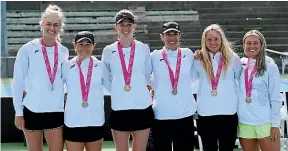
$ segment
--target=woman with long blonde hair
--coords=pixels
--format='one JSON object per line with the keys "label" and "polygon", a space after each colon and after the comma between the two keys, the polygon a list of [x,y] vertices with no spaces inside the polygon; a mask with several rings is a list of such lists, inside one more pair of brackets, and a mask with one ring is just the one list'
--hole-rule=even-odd
{"label": "woman with long blonde hair", "polygon": [[262,33],[257,30],[251,30],[246,33],[243,38],[243,46],[244,52],[247,58],[242,58],[241,60],[245,67],[241,75],[240,81],[239,106],[238,110],[239,122],[239,133],[240,141],[243,151],[259,151],[259,145],[262,151],[280,151],[280,132],[279,128],[280,124],[280,110],[281,106],[280,91],[280,74],[277,65],[270,59],[266,56],[266,41]]}
{"label": "woman with long blonde hair", "polygon": [[212,24],[205,29],[202,35],[201,45],[202,47],[201,52],[202,56],[200,60],[196,60],[193,65],[194,73],[199,79],[199,86],[197,96],[198,109],[197,111],[199,115],[198,124],[198,130],[202,140],[204,151],[218,151],[218,140],[219,142],[219,151],[233,151],[234,146],[237,135],[238,118],[236,112],[237,112],[238,98],[238,86],[237,82],[239,79],[242,68],[239,56],[233,51],[232,43],[230,44],[220,26],[216,24]]}

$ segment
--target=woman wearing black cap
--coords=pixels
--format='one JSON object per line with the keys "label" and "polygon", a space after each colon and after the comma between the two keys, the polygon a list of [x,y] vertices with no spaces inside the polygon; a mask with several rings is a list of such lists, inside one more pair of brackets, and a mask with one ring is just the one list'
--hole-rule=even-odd
{"label": "woman wearing black cap", "polygon": [[188,48],[179,48],[179,42],[181,38],[180,26],[175,22],[168,22],[163,25],[160,36],[165,46],[160,50],[154,50],[151,55],[153,70],[153,78],[152,85],[154,89],[154,93],[153,108],[155,116],[155,122],[152,128],[152,137],[154,141],[154,151],[172,151],[172,143],[174,151],[194,150],[194,128],[193,115],[197,109],[196,103],[192,93],[192,73],[190,72],[194,59],[193,52]]}
{"label": "woman wearing black cap", "polygon": [[118,35],[118,41],[105,47],[103,51],[102,59],[112,74],[111,97],[112,110],[110,120],[110,126],[112,130],[114,140],[117,151],[129,151],[129,146],[128,142],[131,133],[133,137],[133,151],[141,151],[145,150],[149,133],[154,117],[151,97],[147,86],[150,79],[151,71],[151,65],[150,50],[148,45],[134,39],[133,34],[136,27],[135,20],[135,16],[130,10],[122,10],[116,14],[116,22],[115,29]]}
{"label": "woman wearing black cap", "polygon": [[92,52],[95,47],[94,35],[91,32],[83,31],[76,35],[74,43],[74,48],[78,56],[76,56],[64,65],[63,79],[65,80],[67,87],[67,99],[65,107],[64,121],[65,125],[64,130],[64,138],[66,142],[67,151],[83,151],[84,147],[88,151],[99,151],[102,149],[102,145],[104,134],[104,121],[105,123],[104,114],[104,96],[102,86],[103,84],[109,92],[110,87],[109,76],[109,72],[104,63],[100,61],[95,57],[91,56]]}

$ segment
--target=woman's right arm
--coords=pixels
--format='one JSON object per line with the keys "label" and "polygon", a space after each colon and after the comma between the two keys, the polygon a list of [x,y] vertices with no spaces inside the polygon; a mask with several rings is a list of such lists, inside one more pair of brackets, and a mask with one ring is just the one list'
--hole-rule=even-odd
{"label": "woman's right arm", "polygon": [[23,107],[22,102],[23,98],[23,94],[25,86],[25,80],[28,73],[29,61],[28,54],[27,50],[29,50],[29,44],[25,44],[25,45],[21,47],[17,54],[16,59],[14,64],[13,81],[13,90],[12,88],[13,94],[13,103],[15,111],[15,116],[23,116]]}
{"label": "woman's right arm", "polygon": [[103,50],[102,55],[101,61],[102,61],[104,65],[103,68],[103,83],[102,83],[105,89],[109,92],[111,92],[111,88],[112,76],[110,65],[110,58],[111,52],[108,47],[107,45]]}

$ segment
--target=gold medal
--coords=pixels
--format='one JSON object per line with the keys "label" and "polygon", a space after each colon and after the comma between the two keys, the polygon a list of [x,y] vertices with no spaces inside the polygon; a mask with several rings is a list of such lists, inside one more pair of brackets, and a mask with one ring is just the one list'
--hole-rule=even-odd
{"label": "gold medal", "polygon": [[252,101],[251,97],[246,97],[246,101],[247,103],[251,103]]}
{"label": "gold medal", "polygon": [[88,102],[83,100],[82,105],[83,108],[87,108],[88,106]]}
{"label": "gold medal", "polygon": [[129,85],[125,85],[124,90],[128,92],[131,91],[131,86]]}
{"label": "gold medal", "polygon": [[217,96],[218,93],[217,90],[212,90],[211,95],[213,96]]}
{"label": "gold medal", "polygon": [[177,94],[177,89],[175,89],[177,88],[173,89],[172,94],[175,95]]}

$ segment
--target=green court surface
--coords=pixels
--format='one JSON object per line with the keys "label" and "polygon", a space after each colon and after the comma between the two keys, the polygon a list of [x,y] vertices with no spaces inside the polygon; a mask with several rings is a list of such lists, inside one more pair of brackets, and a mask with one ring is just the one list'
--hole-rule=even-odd
{"label": "green court surface", "polygon": [[[27,151],[27,147],[22,143],[1,143],[1,151]],[[115,149],[113,141],[104,141],[103,146],[103,147],[102,151],[115,151]],[[44,151],[48,151],[48,148],[46,144],[44,146]]]}
{"label": "green court surface", "polygon": [[[27,147],[24,146],[23,143],[1,143],[1,151],[27,151]],[[104,140],[103,147],[102,151],[116,151],[116,149],[115,149],[113,141],[105,141]],[[44,147],[44,151],[48,151],[48,149],[46,145]],[[234,151],[242,151],[242,149],[234,149]],[[131,146],[131,141],[130,143],[130,147],[129,151],[132,151]],[[196,151],[198,151],[197,149]]]}

